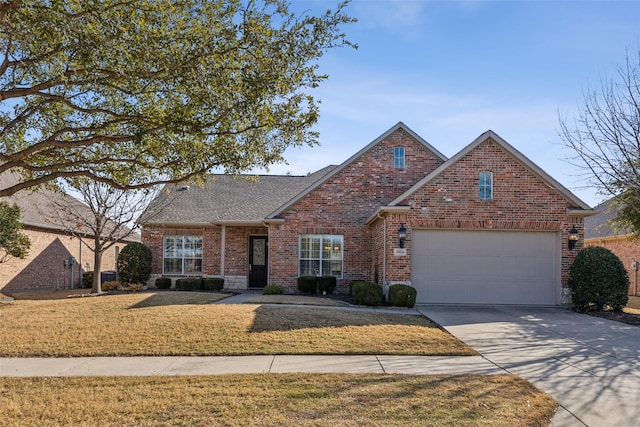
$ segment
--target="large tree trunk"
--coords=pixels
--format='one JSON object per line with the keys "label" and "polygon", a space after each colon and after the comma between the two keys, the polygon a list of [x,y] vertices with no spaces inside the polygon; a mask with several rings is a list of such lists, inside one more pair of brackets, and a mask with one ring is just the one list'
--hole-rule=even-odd
{"label": "large tree trunk", "polygon": [[93,280],[91,293],[101,293],[101,273],[100,275],[101,267],[101,263],[102,253],[100,245],[99,237],[96,237],[94,241],[94,247],[93,249],[94,257]]}

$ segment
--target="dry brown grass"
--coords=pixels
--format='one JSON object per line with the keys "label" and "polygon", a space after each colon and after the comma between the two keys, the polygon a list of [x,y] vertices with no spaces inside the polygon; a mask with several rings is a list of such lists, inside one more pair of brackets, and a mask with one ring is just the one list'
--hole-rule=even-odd
{"label": "dry brown grass", "polygon": [[51,425],[62,426],[176,426],[272,426],[289,425],[314,426],[547,426],[556,405],[551,398],[518,377],[503,375],[428,376],[364,375],[265,374],[261,375],[200,376],[196,377],[142,377],[26,378],[0,378],[0,425],[15,426]]}
{"label": "dry brown grass", "polygon": [[301,305],[329,306],[342,307],[349,306],[346,303],[336,300],[311,296],[297,295],[257,295],[244,302],[248,304],[278,304]]}
{"label": "dry brown grass", "polygon": [[421,355],[463,355],[476,354],[473,350],[424,317],[377,312],[361,312],[310,307],[211,304],[221,294],[189,292],[157,292],[55,300],[20,300],[0,305],[2,324],[0,331],[0,357],[53,356],[57,357],[74,356],[247,355],[256,354],[398,354]]}

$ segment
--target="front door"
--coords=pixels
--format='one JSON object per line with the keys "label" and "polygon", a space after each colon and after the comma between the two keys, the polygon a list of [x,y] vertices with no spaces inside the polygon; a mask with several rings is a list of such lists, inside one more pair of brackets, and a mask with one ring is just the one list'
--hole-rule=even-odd
{"label": "front door", "polygon": [[267,236],[250,236],[249,261],[249,288],[264,288],[267,283],[267,265],[268,253]]}

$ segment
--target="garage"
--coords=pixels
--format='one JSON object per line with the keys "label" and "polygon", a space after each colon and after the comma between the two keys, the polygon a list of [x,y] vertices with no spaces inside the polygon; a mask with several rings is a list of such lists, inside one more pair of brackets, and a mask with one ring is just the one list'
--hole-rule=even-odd
{"label": "garage", "polygon": [[412,237],[412,284],[418,291],[417,299],[419,303],[556,305],[560,298],[560,232],[540,232],[480,230],[414,230]]}

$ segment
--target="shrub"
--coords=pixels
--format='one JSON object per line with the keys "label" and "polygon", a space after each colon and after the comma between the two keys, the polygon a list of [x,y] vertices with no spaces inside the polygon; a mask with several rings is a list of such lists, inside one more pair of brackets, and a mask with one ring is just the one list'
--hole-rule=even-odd
{"label": "shrub", "polygon": [[298,286],[298,290],[304,293],[315,293],[317,286],[317,276],[299,276],[297,282]]}
{"label": "shrub", "polygon": [[113,290],[118,290],[120,287],[120,282],[116,281],[107,281],[101,284],[101,290],[105,292]]}
{"label": "shrub", "polygon": [[224,279],[222,278],[203,278],[202,281],[202,288],[203,290],[216,291],[222,290],[224,286]]}
{"label": "shrub", "polygon": [[121,286],[120,289],[127,290],[125,291],[137,292],[143,290],[143,285],[141,284],[126,284],[128,285]]}
{"label": "shrub", "polygon": [[93,271],[88,271],[83,273],[82,280],[82,287],[85,288],[92,288],[93,280]]}
{"label": "shrub", "polygon": [[333,293],[337,285],[337,278],[333,276],[322,276],[318,278],[318,286],[320,291],[325,292],[329,294]]}
{"label": "shrub", "polygon": [[168,289],[171,287],[172,283],[171,279],[166,277],[161,277],[156,279],[155,284],[156,288],[159,289]]}
{"label": "shrub", "polygon": [[402,284],[394,284],[389,287],[389,301],[391,305],[399,307],[406,307],[410,308],[414,306],[416,301],[417,295],[417,290],[410,286]]}
{"label": "shrub", "polygon": [[202,278],[181,278],[176,280],[176,290],[187,291],[197,291],[202,289]]}
{"label": "shrub", "polygon": [[363,283],[367,283],[366,281],[362,280],[354,280],[349,283],[349,293],[352,297],[353,295],[353,287],[358,284]]}
{"label": "shrub", "polygon": [[622,311],[628,300],[629,279],[623,264],[615,254],[606,248],[595,246],[583,248],[578,254],[569,270],[569,285],[571,289],[572,300],[578,311],[601,311],[606,308],[616,311]]}
{"label": "shrub", "polygon": [[284,286],[273,284],[268,284],[263,290],[263,294],[265,295],[269,295],[284,294],[285,290]]}
{"label": "shrub", "polygon": [[352,295],[354,302],[359,305],[378,306],[383,303],[383,291],[381,286],[375,283],[369,282],[360,282],[354,284],[352,288]]}
{"label": "shrub", "polygon": [[126,245],[118,255],[117,264],[118,277],[122,283],[145,283],[150,277],[152,269],[152,254],[149,248],[142,243],[134,242]]}

